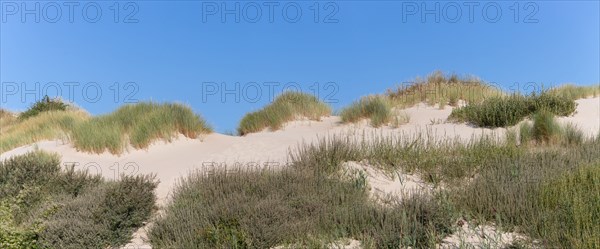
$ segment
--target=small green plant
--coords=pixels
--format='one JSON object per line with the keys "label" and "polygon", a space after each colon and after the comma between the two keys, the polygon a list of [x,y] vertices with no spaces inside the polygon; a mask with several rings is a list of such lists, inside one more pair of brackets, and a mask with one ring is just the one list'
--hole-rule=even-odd
{"label": "small green plant", "polygon": [[359,121],[363,119],[371,119],[371,126],[377,127],[389,123],[392,118],[392,108],[390,103],[385,97],[381,96],[369,96],[362,98],[358,101],[353,103],[348,107],[342,110],[340,114],[343,123],[351,123]]}
{"label": "small green plant", "polygon": [[19,120],[24,120],[31,117],[35,116],[43,112],[54,111],[64,111],[67,109],[68,105],[57,99],[50,99],[47,95],[41,100],[36,102],[27,110],[19,115]]}
{"label": "small green plant", "polygon": [[534,121],[532,129],[532,134],[534,139],[539,143],[543,143],[548,144],[557,142],[559,138],[560,134],[560,126],[556,122],[554,116],[551,112],[545,110],[541,110],[541,111],[534,115]]}

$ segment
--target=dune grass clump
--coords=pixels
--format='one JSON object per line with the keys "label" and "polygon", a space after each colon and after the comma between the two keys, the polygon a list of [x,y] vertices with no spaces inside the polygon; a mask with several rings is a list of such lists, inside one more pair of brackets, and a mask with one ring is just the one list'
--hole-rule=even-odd
{"label": "dune grass clump", "polygon": [[461,76],[454,74],[447,75],[440,71],[436,71],[424,78],[417,78],[408,84],[404,84],[393,90],[388,90],[386,95],[390,98],[395,105],[404,108],[409,107],[422,102],[428,103],[430,105],[440,104],[440,107],[447,104],[454,107],[458,106],[460,99],[469,103],[478,103],[485,99],[495,96],[501,96],[505,94],[498,88],[492,85],[487,84],[478,78],[473,76]]}
{"label": "dune grass clump", "polygon": [[242,119],[237,130],[240,135],[244,135],[261,131],[266,128],[273,130],[280,129],[285,122],[293,121],[298,118],[308,118],[312,120],[320,120],[320,117],[331,115],[331,108],[316,97],[307,93],[295,92],[285,92],[279,96],[270,104],[258,111],[247,114]]}
{"label": "dune grass clump", "polygon": [[101,153],[107,150],[115,154],[119,154],[130,144],[137,149],[146,148],[154,141],[158,139],[169,140],[180,134],[190,138],[197,138],[199,135],[211,132],[211,129],[201,117],[197,115],[188,107],[178,104],[161,104],[149,102],[123,106],[113,113],[106,115],[92,118],[75,126],[72,132],[72,140],[76,148],[85,151]]}
{"label": "dune grass clump", "polygon": [[86,113],[78,111],[48,111],[21,121],[16,121],[3,127],[0,135],[3,139],[0,139],[0,153],[13,149],[17,147],[37,142],[43,140],[60,139],[69,140],[71,131],[76,125],[90,118]]}
{"label": "dune grass clump", "polygon": [[4,152],[17,147],[43,140],[62,139],[66,141],[71,141],[78,150],[101,153],[107,150],[114,154],[121,154],[129,144],[138,149],[147,148],[152,142],[158,139],[169,141],[180,134],[190,138],[196,138],[202,134],[210,133],[211,129],[201,117],[197,115],[188,107],[178,104],[144,102],[130,105],[123,106],[114,112],[103,116],[91,117],[83,111],[75,109],[43,111],[22,120],[10,119],[7,113],[0,121],[0,134],[2,138],[0,142],[0,152]]}
{"label": "dune grass clump", "polygon": [[32,117],[44,112],[53,111],[63,111],[67,110],[68,105],[64,103],[58,99],[50,99],[47,95],[41,100],[36,102],[26,111],[19,114],[19,119],[22,120]]}
{"label": "dune grass clump", "polygon": [[157,184],[152,176],[124,176],[114,181],[104,181],[99,175],[91,175],[86,171],[75,170],[73,166],[63,170],[58,155],[35,151],[0,162],[0,248],[103,248],[122,245],[131,239],[131,234],[147,220],[154,208],[155,197],[153,192]]}
{"label": "dune grass clump", "polygon": [[351,123],[359,121],[363,119],[370,119],[372,127],[378,127],[386,124],[391,121],[393,116],[391,102],[390,104],[389,100],[382,96],[368,96],[364,97],[358,101],[353,103],[348,107],[342,110],[340,114],[343,123]]}
{"label": "dune grass clump", "polygon": [[532,130],[532,135],[533,139],[534,139],[540,143],[544,143],[548,144],[554,142],[556,142],[559,138],[561,130],[560,126],[557,123],[555,119],[553,114],[546,110],[542,110],[534,115],[534,120]]}
{"label": "dune grass clump", "polygon": [[520,144],[523,145],[535,144],[540,145],[555,145],[570,146],[582,144],[586,138],[581,130],[571,123],[563,124],[559,124],[552,113],[543,110],[533,115],[533,123],[525,122],[520,125],[519,130]]}
{"label": "dune grass clump", "polygon": [[470,104],[463,107],[454,109],[448,119],[452,121],[461,122],[468,122],[479,127],[488,127],[492,128],[512,126],[523,120],[524,118],[540,111],[545,110],[555,115],[562,116],[567,116],[573,113],[576,108],[576,103],[571,99],[546,92],[539,94],[533,94],[526,96],[515,94],[509,96],[489,98],[480,103]]}
{"label": "dune grass clump", "polygon": [[593,97],[597,97],[600,93],[600,85],[584,86],[578,86],[571,84],[568,84],[549,89],[548,92],[554,95],[560,96],[575,100],[584,98]]}
{"label": "dune grass clump", "polygon": [[430,199],[417,195],[402,202],[396,203],[387,209],[372,204],[363,186],[350,181],[343,181],[323,175],[314,175],[314,171],[287,169],[278,171],[266,170],[253,171],[241,170],[234,173],[222,171],[209,175],[197,173],[185,178],[176,189],[172,203],[168,205],[164,215],[157,220],[149,234],[151,243],[154,248],[272,248],[276,246],[295,245],[301,248],[322,248],[327,244],[342,238],[356,238],[372,248],[397,248],[410,245],[415,248],[427,248],[433,246],[435,241],[449,232],[452,219],[447,210],[449,206],[440,199]]}

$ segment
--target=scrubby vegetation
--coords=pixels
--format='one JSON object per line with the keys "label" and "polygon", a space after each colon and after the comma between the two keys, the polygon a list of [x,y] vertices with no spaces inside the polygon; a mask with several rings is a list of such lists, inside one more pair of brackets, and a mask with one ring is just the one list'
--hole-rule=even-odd
{"label": "scrubby vegetation", "polygon": [[453,221],[448,203],[442,198],[430,199],[420,195],[416,195],[407,200],[393,204],[389,209],[372,205],[364,186],[352,181],[342,181],[314,171],[297,169],[292,165],[292,169],[252,171],[241,170],[234,173],[225,171],[220,171],[210,175],[195,174],[183,180],[174,195],[174,201],[167,209],[165,215],[156,222],[150,234],[150,240],[154,248],[270,248],[281,245],[294,245],[302,247],[319,248],[322,244],[346,237],[359,239],[374,248],[397,248],[401,246],[411,246],[421,248],[431,247],[438,238],[450,232],[450,225]]}
{"label": "scrubby vegetation", "polygon": [[158,184],[152,176],[122,176],[118,180],[106,181],[99,177],[73,168],[61,169],[60,161],[57,155],[36,151],[0,162],[0,248],[105,248],[124,244],[131,239],[131,234],[147,220],[154,209],[155,201],[154,190]]}
{"label": "scrubby vegetation", "polygon": [[[201,117],[197,115],[188,107],[178,104],[161,104],[150,102],[146,102],[124,106],[112,113],[96,117],[91,117],[85,112],[78,110],[46,110],[42,108],[34,115],[22,120],[4,121],[0,122],[2,139],[0,143],[0,152],[2,152],[24,145],[47,139],[61,139],[72,142],[77,149],[90,152],[101,153],[107,150],[115,154],[122,153],[129,144],[138,149],[146,148],[154,141],[158,139],[169,140],[180,134],[190,138],[195,138],[202,134],[210,133],[211,129]],[[47,100],[43,100],[33,105],[42,107]]]}
{"label": "scrubby vegetation", "polygon": [[[406,108],[423,102],[432,106],[437,104],[441,110],[447,105],[457,107],[461,101],[469,103],[478,103],[487,98],[505,95],[500,89],[486,83],[474,76],[460,76],[455,74],[447,75],[439,71],[435,71],[426,77],[425,79],[419,78],[401,85],[396,89],[388,89],[387,93],[382,95],[370,96],[364,97],[342,110],[340,114],[343,122],[348,123],[356,122],[365,119],[371,119],[371,126],[378,127],[391,121],[395,123],[393,126],[403,122],[398,122],[393,110]],[[407,119],[404,114],[400,119]]]}
{"label": "scrubby vegetation", "polygon": [[576,104],[573,99],[556,95],[546,92],[539,94],[533,94],[526,96],[515,94],[509,96],[493,97],[485,100],[479,103],[475,103],[462,107],[454,109],[448,120],[460,122],[468,122],[480,127],[492,127],[490,128],[511,126],[515,125],[526,117],[543,110],[547,111],[555,115],[563,116],[567,116],[573,113],[576,108]]}
{"label": "scrubby vegetation", "polygon": [[63,111],[67,110],[68,105],[58,99],[50,99],[47,95],[41,100],[36,102],[27,110],[19,115],[19,119],[22,120],[32,117],[44,112],[53,111]]}
{"label": "scrubby vegetation", "polygon": [[[352,238],[360,240],[366,248],[396,248],[400,246],[419,248],[431,248],[446,235],[453,232],[453,223],[459,217],[477,223],[493,223],[505,230],[525,233],[530,239],[519,243],[532,244],[534,239],[537,246],[591,248],[598,247],[598,217],[600,193],[597,186],[600,161],[600,137],[586,139],[558,149],[547,142],[535,147],[519,146],[514,132],[514,138],[505,140],[485,136],[466,143],[450,139],[438,140],[426,134],[392,138],[376,136],[369,141],[338,137],[322,139],[320,143],[303,146],[291,154],[292,165],[286,170],[240,171],[226,171],[203,175],[198,172],[183,180],[165,214],[157,222],[150,235],[152,244],[157,248],[188,247],[192,248],[217,247],[262,248],[290,244],[319,247],[341,238]],[[335,177],[343,162],[364,161],[384,171],[393,172],[400,170],[416,173],[432,184],[446,186],[430,197],[417,193],[390,206],[378,206],[365,195],[364,179],[346,180]],[[549,122],[546,117],[540,116],[535,122]],[[533,139],[537,128],[530,126]],[[542,131],[540,139],[546,137]]]}
{"label": "scrubby vegetation", "polygon": [[384,125],[388,123],[392,120],[393,116],[392,111],[392,107],[390,101],[386,98],[382,96],[367,96],[356,102],[355,102],[348,107],[342,110],[340,114],[343,123],[355,122],[359,121],[363,119],[371,119],[371,126],[378,127]]}
{"label": "scrubby vegetation", "polygon": [[490,97],[505,95],[498,87],[486,83],[474,76],[461,76],[454,74],[447,75],[440,71],[435,71],[423,79],[419,77],[412,81],[401,85],[396,89],[389,89],[386,95],[393,101],[395,105],[403,108],[412,106],[419,103],[424,102],[433,105],[437,104],[446,105],[457,106],[460,100],[470,103],[477,103]]}
{"label": "scrubby vegetation", "polygon": [[282,125],[286,122],[292,121],[298,118],[308,118],[312,120],[320,120],[321,117],[331,115],[331,108],[316,97],[309,94],[298,92],[285,92],[279,96],[270,104],[258,111],[250,113],[244,116],[240,122],[238,129],[238,134],[243,135],[261,131],[266,128],[270,128],[272,130],[280,129]]}

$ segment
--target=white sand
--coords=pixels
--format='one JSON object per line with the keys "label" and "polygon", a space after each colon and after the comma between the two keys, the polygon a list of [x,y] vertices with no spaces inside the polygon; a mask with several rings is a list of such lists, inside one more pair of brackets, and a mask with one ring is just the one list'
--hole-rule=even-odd
{"label": "white sand", "polygon": [[[23,154],[36,148],[61,154],[63,163],[78,163],[77,168],[89,170],[100,174],[108,179],[116,179],[121,174],[146,174],[155,173],[160,181],[157,191],[160,206],[165,203],[177,180],[196,170],[209,170],[216,167],[237,162],[244,162],[251,166],[266,163],[272,166],[287,163],[288,151],[303,143],[311,143],[335,134],[344,134],[358,138],[365,134],[379,134],[385,136],[404,134],[413,134],[429,130],[430,134],[438,138],[446,137],[451,138],[457,137],[466,140],[482,134],[494,134],[502,136],[507,129],[502,128],[494,129],[475,128],[465,124],[443,123],[451,112],[451,106],[441,110],[437,108],[420,104],[404,110],[410,117],[410,122],[396,129],[386,126],[377,129],[369,126],[367,121],[356,124],[345,125],[339,124],[340,118],[335,116],[324,118],[320,121],[297,121],[288,123],[283,129],[274,132],[266,131],[238,137],[215,134],[207,135],[200,139],[189,139],[182,136],[170,143],[158,142],[146,150],[131,150],[118,156],[107,153],[95,154],[79,152],[69,144],[58,141],[45,141],[11,150],[0,155],[0,161],[12,156]],[[571,122],[591,135],[596,135],[600,129],[600,97],[578,100],[577,113],[571,117],[560,118],[560,122]],[[403,186],[392,180],[374,188],[390,192]]]}
{"label": "white sand", "polygon": [[434,186],[424,181],[417,175],[406,174],[399,171],[391,173],[385,173],[364,162],[353,162],[351,161],[343,163],[342,168],[345,176],[350,176],[350,178],[354,180],[363,176],[366,181],[371,197],[382,204],[389,204],[389,201],[401,200],[413,194],[429,194],[434,190]]}

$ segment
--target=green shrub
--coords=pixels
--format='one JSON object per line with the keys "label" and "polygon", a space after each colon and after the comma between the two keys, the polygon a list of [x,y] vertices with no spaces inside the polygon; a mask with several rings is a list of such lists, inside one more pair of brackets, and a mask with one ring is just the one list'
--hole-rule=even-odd
{"label": "green shrub", "polygon": [[123,176],[117,181],[105,182],[99,175],[91,175],[86,171],[76,171],[73,165],[62,171],[58,155],[35,151],[0,162],[0,247],[5,248],[103,248],[122,245],[129,241],[132,233],[146,221],[154,209],[155,197],[153,192],[157,184],[153,176]]}
{"label": "green shrub", "polygon": [[55,201],[60,207],[56,213],[50,216],[43,224],[45,228],[40,234],[40,244],[45,247],[56,248],[97,248],[101,249],[126,244],[135,230],[143,225],[144,221],[149,219],[151,214],[155,207],[155,197],[153,192],[157,184],[153,176],[123,176],[121,181],[108,183],[85,192],[74,198],[59,198]]}
{"label": "green shrub", "polygon": [[479,127],[505,127],[515,125],[526,117],[543,110],[548,111],[554,115],[565,116],[572,114],[576,108],[576,103],[571,99],[544,92],[540,94],[534,94],[527,96],[523,96],[515,94],[505,97],[494,97],[487,99],[480,103],[475,103],[459,108],[454,109],[448,119],[453,121],[462,122],[469,122]]}
{"label": "green shrub", "polygon": [[[372,241],[376,248],[396,248],[402,246],[412,246],[418,248],[433,246],[432,242],[450,231],[449,225],[452,219],[447,205],[440,199],[433,200],[417,195],[410,199],[393,205],[390,209],[373,206],[364,187],[358,187],[354,183],[317,175],[305,170],[286,169],[279,171],[264,170],[254,171],[241,170],[234,173],[223,171],[208,175],[194,174],[181,181],[174,194],[173,202],[168,205],[164,215],[157,220],[150,232],[149,237],[153,248],[269,248],[282,245],[299,244],[304,248],[307,244],[322,247],[329,242],[346,237]],[[321,243],[315,242],[316,237]]]}
{"label": "green shrub", "polygon": [[4,161],[0,161],[0,198],[12,196],[13,197],[17,196],[21,191],[27,187],[39,186],[44,188],[48,188],[50,183],[53,179],[57,178],[60,172],[60,161],[57,155],[44,153],[44,152],[35,151],[22,156],[10,158]]}
{"label": "green shrub", "polygon": [[36,102],[27,110],[19,115],[19,119],[22,120],[35,116],[43,112],[52,111],[64,111],[67,109],[68,105],[57,99],[51,99],[47,96],[46,96],[41,100]]}
{"label": "green shrub", "polygon": [[548,111],[553,114],[559,116],[566,116],[570,115],[575,112],[576,108],[576,104],[573,99],[568,98],[563,96],[560,96],[546,92],[544,92],[538,95],[534,94],[528,98],[529,104],[529,113],[535,113],[544,110]]}
{"label": "green shrub", "polygon": [[285,92],[279,96],[270,104],[258,111],[247,114],[242,119],[238,127],[238,134],[243,135],[261,131],[266,128],[270,128],[272,130],[280,129],[284,123],[303,117],[313,120],[320,120],[321,117],[331,115],[331,108],[316,97],[309,94],[298,92]]}
{"label": "green shrub", "polygon": [[390,102],[384,97],[380,96],[369,96],[362,98],[358,101],[353,103],[348,107],[342,110],[340,114],[343,123],[350,123],[359,121],[363,119],[371,119],[371,126],[378,127],[386,124],[391,121],[392,115],[392,110]]}

